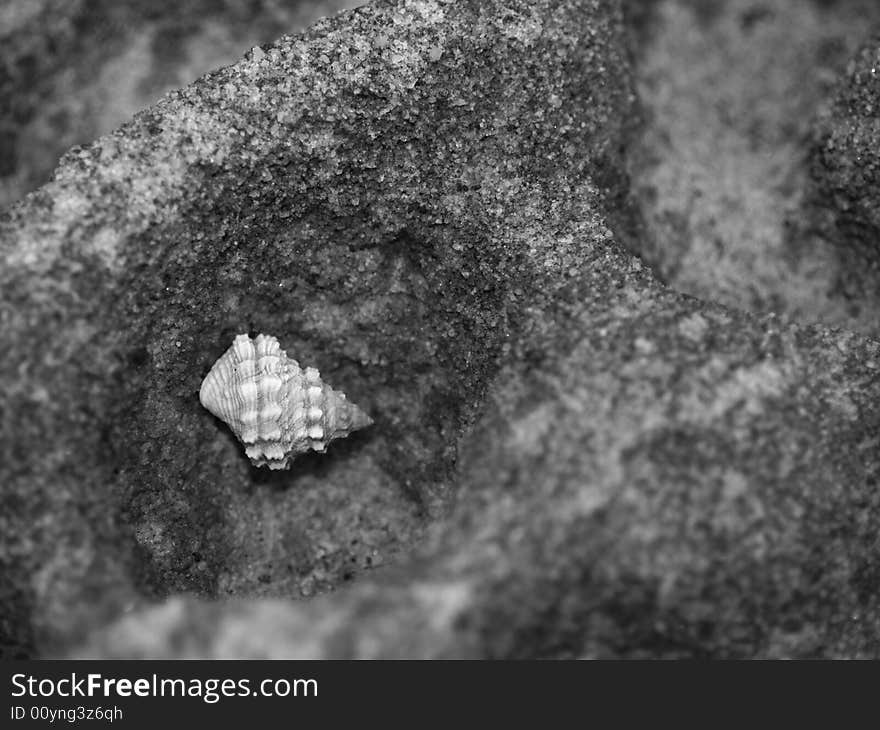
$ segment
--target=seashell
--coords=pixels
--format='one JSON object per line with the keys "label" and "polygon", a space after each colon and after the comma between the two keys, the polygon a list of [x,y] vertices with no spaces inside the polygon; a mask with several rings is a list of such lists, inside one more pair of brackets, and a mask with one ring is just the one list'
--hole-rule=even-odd
{"label": "seashell", "polygon": [[278,469],[287,468],[295,457],[310,450],[322,452],[332,440],[346,436],[373,423],[372,419],[342,393],[323,383],[318,370],[312,367],[303,368],[286,354],[275,337],[261,334],[254,339],[244,334],[237,336],[232,345],[217,361],[202,382],[199,397],[204,407],[227,424],[244,445],[246,453],[254,465]]}

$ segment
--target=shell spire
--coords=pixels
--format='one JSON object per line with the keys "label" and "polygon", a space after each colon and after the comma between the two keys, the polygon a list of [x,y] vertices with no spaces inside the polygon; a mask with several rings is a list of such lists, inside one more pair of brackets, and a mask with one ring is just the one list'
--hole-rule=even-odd
{"label": "shell spire", "polygon": [[323,452],[332,440],[345,437],[354,431],[370,425],[374,422],[363,410],[346,399],[345,394],[332,388],[322,381],[317,369],[310,367],[303,368],[286,354],[275,337],[261,334],[254,339],[243,333],[237,336],[232,345],[218,360],[202,382],[199,395],[202,405],[228,425],[245,447],[246,454],[256,466],[267,466],[271,469],[286,469],[295,457],[310,450]]}

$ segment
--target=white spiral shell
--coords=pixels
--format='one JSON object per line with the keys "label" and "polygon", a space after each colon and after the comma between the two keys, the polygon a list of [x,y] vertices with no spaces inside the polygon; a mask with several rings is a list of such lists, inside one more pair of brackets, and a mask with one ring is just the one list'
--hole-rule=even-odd
{"label": "white spiral shell", "polygon": [[245,446],[246,454],[256,466],[267,466],[271,469],[286,469],[295,456],[311,450],[324,451],[329,442],[374,423],[358,406],[347,401],[345,395],[324,384],[317,369],[310,367],[302,369],[296,361],[288,357],[275,337],[261,334],[252,340],[248,334],[237,335],[232,345],[218,360],[202,382],[199,396],[203,406],[226,423]]}

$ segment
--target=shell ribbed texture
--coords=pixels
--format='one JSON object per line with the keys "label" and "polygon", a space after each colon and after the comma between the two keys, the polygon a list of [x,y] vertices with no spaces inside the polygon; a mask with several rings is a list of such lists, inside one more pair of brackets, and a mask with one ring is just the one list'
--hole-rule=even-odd
{"label": "shell ribbed texture", "polygon": [[255,465],[278,469],[287,468],[294,457],[309,450],[324,451],[328,443],[374,422],[361,409],[348,401],[343,393],[334,390],[323,382],[318,371],[311,367],[303,368],[284,351],[275,337],[261,334],[254,339],[243,333],[237,336],[232,345],[214,365],[200,387],[200,401],[204,407],[228,424],[245,447],[246,454]]}

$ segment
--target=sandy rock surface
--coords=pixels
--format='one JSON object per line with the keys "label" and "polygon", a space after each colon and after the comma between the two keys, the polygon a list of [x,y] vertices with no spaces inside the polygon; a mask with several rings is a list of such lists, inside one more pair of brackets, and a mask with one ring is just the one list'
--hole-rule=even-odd
{"label": "sandy rock surface", "polygon": [[[752,166],[729,168],[739,149],[733,131],[717,148],[725,174],[712,179],[709,153],[689,148],[670,97],[695,52],[670,43],[684,22],[710,37],[738,32],[728,10],[707,13],[675,0],[638,7],[590,0],[456,2],[402,0],[372,3],[277,40],[163,98],[116,131],[65,155],[51,181],[0,217],[0,445],[0,590],[2,642],[9,654],[121,657],[876,657],[880,352],[871,297],[844,287],[846,231],[831,231],[821,184],[859,191],[870,223],[870,184],[812,170],[826,123],[818,98],[843,99],[856,82],[844,72],[849,45],[834,46],[827,85],[804,93],[803,110],[772,112],[765,142],[797,180],[795,193]],[[238,332],[273,333],[296,359],[313,365],[375,418],[376,424],[275,474],[251,467],[234,436],[197,402],[200,381]],[[754,177],[817,223],[800,243],[814,260],[836,262],[808,275],[780,241],[759,242],[784,219],[758,223],[735,203]],[[811,3],[792,33],[808,49],[828,34],[809,13],[833,13],[854,53],[859,43],[847,3]],[[716,191],[715,216],[696,211],[676,222],[685,249],[663,238],[683,199]],[[723,232],[722,265],[693,266],[713,224]],[[679,101],[701,120],[726,104],[714,98]],[[805,123],[797,150],[776,122],[788,114]],[[751,28],[782,12],[782,3],[752,3]],[[691,172],[677,193],[665,194],[676,164]],[[822,296],[802,297],[788,277],[800,277]],[[762,86],[753,105],[782,103]],[[736,97],[736,84],[710,93]],[[760,43],[779,43],[776,27]]]}

